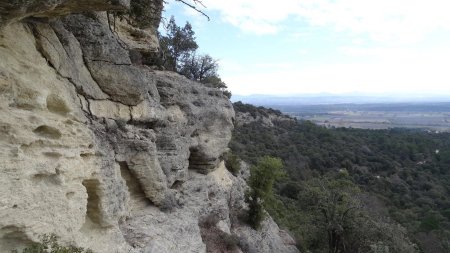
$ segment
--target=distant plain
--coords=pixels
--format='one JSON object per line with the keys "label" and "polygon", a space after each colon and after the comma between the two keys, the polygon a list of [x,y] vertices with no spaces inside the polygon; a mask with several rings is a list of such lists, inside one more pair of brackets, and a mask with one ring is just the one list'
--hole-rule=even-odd
{"label": "distant plain", "polygon": [[309,120],[319,125],[330,127],[344,127],[374,129],[403,128],[418,128],[433,131],[446,132],[450,132],[450,103],[384,103],[382,104],[342,104],[320,105],[288,105],[280,106],[274,105],[270,106],[298,119]]}
{"label": "distant plain", "polygon": [[257,97],[238,97],[242,102],[276,109],[293,117],[304,120],[308,120],[320,125],[328,127],[339,127],[373,129],[406,128],[411,128],[442,132],[450,132],[450,102],[446,101],[442,102],[443,99],[424,101],[402,101],[386,98],[364,97],[295,97],[284,98],[278,97]]}

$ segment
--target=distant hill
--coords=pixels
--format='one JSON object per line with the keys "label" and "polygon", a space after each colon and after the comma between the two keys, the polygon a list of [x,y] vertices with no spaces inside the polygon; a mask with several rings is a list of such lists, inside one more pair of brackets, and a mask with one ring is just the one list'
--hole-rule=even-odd
{"label": "distant hill", "polygon": [[345,94],[341,95],[331,94],[307,94],[305,95],[288,95],[284,96],[264,95],[250,95],[246,96],[238,95],[233,95],[231,99],[234,102],[240,101],[244,103],[247,103],[259,106],[287,106],[310,105],[350,104],[360,104],[383,103],[425,103],[446,102],[450,102],[450,96],[438,95],[394,95],[390,94],[380,95],[356,94]]}

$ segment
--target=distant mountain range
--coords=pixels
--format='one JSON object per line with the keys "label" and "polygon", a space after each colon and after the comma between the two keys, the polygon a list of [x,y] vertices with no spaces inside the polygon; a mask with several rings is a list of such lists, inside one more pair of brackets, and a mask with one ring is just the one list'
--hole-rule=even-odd
{"label": "distant mountain range", "polygon": [[310,105],[344,104],[367,104],[390,103],[419,103],[430,102],[434,103],[439,102],[450,102],[450,96],[440,95],[396,95],[389,94],[383,95],[351,94],[335,95],[337,94],[307,94],[305,95],[289,95],[283,96],[279,95],[248,95],[250,96],[233,95],[231,99],[234,102],[241,101],[245,103],[262,106]]}

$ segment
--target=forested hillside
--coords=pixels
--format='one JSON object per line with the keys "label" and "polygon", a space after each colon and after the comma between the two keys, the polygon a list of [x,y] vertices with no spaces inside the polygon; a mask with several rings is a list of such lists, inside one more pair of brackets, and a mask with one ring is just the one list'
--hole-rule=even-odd
{"label": "forested hillside", "polygon": [[[450,252],[450,172],[450,134],[401,129],[373,130],[338,128],[328,129],[306,121],[286,120],[278,112],[248,105],[239,102],[234,104],[238,120],[246,122],[237,122],[232,141],[230,145],[233,153],[243,160],[254,165],[260,157],[267,155],[282,158],[287,176],[277,181],[274,201],[266,203],[266,209],[275,217],[279,224],[287,228],[295,235],[299,248],[313,252],[413,252],[417,250],[424,252]],[[269,113],[277,116],[272,118],[272,125],[262,124],[262,120],[247,120],[239,115],[250,115],[254,118],[268,117]]]}

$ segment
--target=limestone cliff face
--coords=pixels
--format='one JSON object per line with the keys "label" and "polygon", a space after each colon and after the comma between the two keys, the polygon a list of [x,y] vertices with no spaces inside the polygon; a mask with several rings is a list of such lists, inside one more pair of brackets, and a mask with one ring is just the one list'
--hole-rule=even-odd
{"label": "limestone cliff face", "polygon": [[[132,59],[134,54],[148,56],[158,48],[154,27],[143,31],[120,21],[115,30],[110,26],[106,12],[91,12],[126,8],[130,3],[122,0],[112,1],[1,1],[0,6],[1,27],[0,39],[0,252],[7,252],[38,240],[39,235],[55,233],[65,243],[89,248],[96,252],[206,252],[214,252],[214,245],[205,236],[202,220],[212,215],[218,219],[213,225],[221,233],[238,235],[241,249],[248,252],[296,252],[288,235],[281,233],[275,223],[269,218],[261,231],[253,231],[235,217],[244,206],[243,196],[246,186],[243,177],[235,177],[226,170],[220,158],[227,148],[233,126],[234,110],[229,100],[219,91],[191,81],[174,73],[154,70]],[[154,4],[159,7],[163,1],[155,0]]]}

